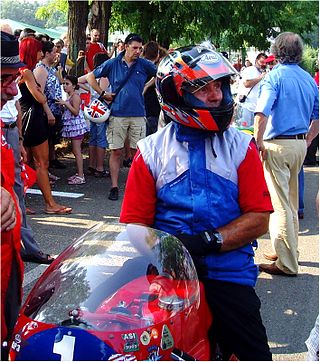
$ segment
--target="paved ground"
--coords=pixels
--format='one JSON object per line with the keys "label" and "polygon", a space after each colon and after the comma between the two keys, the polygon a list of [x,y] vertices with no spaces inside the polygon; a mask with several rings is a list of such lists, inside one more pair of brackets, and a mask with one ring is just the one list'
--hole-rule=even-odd
{"label": "paved ground", "polygon": [[[290,278],[278,276],[273,277],[264,273],[260,274],[256,290],[262,301],[262,316],[267,330],[270,346],[275,360],[305,360],[306,350],[304,342],[308,336],[318,313],[319,301],[318,297],[319,291],[319,259],[318,218],[315,205],[315,199],[319,184],[318,167],[313,168],[305,168],[305,205],[305,219],[301,221],[299,245],[300,255],[300,269],[298,278]],[[62,197],[58,198],[59,202],[74,208],[73,214],[66,216],[50,216],[43,213],[43,205],[42,196],[27,195],[27,205],[39,212],[29,219],[37,239],[44,251],[57,255],[73,240],[99,221],[116,222],[118,219],[124,187],[128,169],[122,168],[120,176],[120,200],[116,202],[108,200],[107,196],[110,188],[110,179],[98,179],[88,176],[86,185],[76,186],[67,185],[66,178],[75,173],[75,163],[71,156],[66,156],[63,160],[68,166],[67,170],[55,170],[55,174],[62,177],[54,186],[53,190],[71,192],[84,193],[83,197],[75,199]],[[41,265],[26,263],[24,290],[26,296],[37,279],[46,267]],[[264,262],[261,254],[265,251],[272,251],[267,236],[259,240],[259,247],[256,253],[256,263]]]}

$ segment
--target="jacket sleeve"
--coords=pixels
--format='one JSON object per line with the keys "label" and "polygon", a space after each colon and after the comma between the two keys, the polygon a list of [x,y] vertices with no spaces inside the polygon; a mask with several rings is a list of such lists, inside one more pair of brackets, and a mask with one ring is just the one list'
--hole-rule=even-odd
{"label": "jacket sleeve", "polygon": [[156,209],[156,203],[157,199],[156,192],[156,183],[153,177],[149,171],[146,165],[139,149],[138,149],[129,172],[126,185],[124,197],[120,214],[120,222],[127,223],[140,223],[149,226],[153,226]]}

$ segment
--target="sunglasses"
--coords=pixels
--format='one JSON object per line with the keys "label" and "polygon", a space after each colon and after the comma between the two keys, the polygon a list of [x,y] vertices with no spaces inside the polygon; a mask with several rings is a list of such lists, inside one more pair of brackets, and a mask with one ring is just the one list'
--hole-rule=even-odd
{"label": "sunglasses", "polygon": [[1,87],[6,87],[10,85],[13,82],[19,77],[20,73],[19,72],[15,74],[1,74],[1,79],[0,77],[1,83]]}

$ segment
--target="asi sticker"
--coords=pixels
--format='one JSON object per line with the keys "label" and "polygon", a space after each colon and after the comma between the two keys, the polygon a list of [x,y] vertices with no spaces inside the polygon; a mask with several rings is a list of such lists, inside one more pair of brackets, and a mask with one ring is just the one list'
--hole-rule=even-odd
{"label": "asi sticker", "polygon": [[171,333],[167,325],[163,325],[163,326],[160,345],[163,350],[165,350],[170,349],[174,347],[174,341]]}
{"label": "asi sticker", "polygon": [[200,58],[199,62],[203,64],[211,64],[218,63],[221,59],[216,54],[212,53],[206,53]]}
{"label": "asi sticker", "polygon": [[138,337],[136,333],[125,333],[127,334],[122,334],[122,338],[125,342],[124,347],[124,352],[131,352],[138,351],[139,349],[139,344]]}
{"label": "asi sticker", "polygon": [[143,345],[147,345],[149,344],[151,339],[150,334],[146,331],[145,331],[141,334],[140,339],[140,340]]}

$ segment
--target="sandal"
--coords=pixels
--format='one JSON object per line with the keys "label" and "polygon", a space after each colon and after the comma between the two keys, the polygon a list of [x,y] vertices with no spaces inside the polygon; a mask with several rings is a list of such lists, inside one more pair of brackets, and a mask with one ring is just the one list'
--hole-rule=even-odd
{"label": "sandal", "polygon": [[77,172],[76,174],[71,176],[66,180],[70,181],[76,177],[78,177],[78,176]]}
{"label": "sandal", "polygon": [[62,206],[58,209],[54,210],[45,210],[44,213],[47,214],[63,215],[70,214],[72,212],[72,208],[70,207]]}
{"label": "sandal", "polygon": [[68,184],[71,185],[79,185],[84,184],[86,183],[84,175],[83,177],[77,176],[74,177],[74,178],[68,181]]}
{"label": "sandal", "polygon": [[94,176],[97,178],[109,177],[110,176],[110,172],[107,170],[101,170],[103,171],[96,170]]}
{"label": "sandal", "polygon": [[61,178],[53,174],[48,171],[48,176],[50,181],[57,181],[61,179]]}
{"label": "sandal", "polygon": [[29,215],[35,215],[36,213],[36,211],[28,207],[26,207],[26,214]]}

